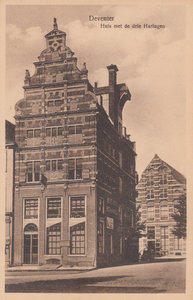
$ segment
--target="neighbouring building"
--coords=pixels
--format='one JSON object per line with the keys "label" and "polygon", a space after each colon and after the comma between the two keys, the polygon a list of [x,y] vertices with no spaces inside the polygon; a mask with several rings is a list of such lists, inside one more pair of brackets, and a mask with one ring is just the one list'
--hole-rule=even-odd
{"label": "neighbouring building", "polygon": [[156,256],[165,255],[169,256],[178,255],[185,255],[186,248],[185,247],[185,239],[178,239],[172,232],[175,222],[171,215],[175,212],[175,206],[178,202],[179,197],[186,192],[186,181],[185,177],[164,161],[160,159],[156,154],[150,163],[142,174],[141,179],[137,186],[138,197],[135,205],[140,206],[141,218],[141,222],[145,221],[146,228],[144,232],[145,236],[139,239],[139,250],[141,254],[145,248],[152,249],[155,255]]}
{"label": "neighbouring building", "polygon": [[58,29],[55,18],[53,28],[46,36],[46,48],[40,55],[35,63],[35,73],[31,76],[27,69],[24,82],[24,98],[17,102],[15,119],[16,123],[15,138],[17,143],[15,162],[15,195],[14,218],[14,265],[56,263],[66,266],[100,266],[121,263],[128,259],[128,246],[127,237],[129,229],[134,226],[135,218],[135,181],[136,177],[135,166],[135,143],[131,141],[122,124],[122,111],[126,102],[131,96],[126,84],[117,84],[117,68],[114,64],[107,67],[109,75],[109,85],[104,87],[92,86],[88,80],[88,72],[85,62],[80,70],[77,66],[77,59],[72,51],[66,44],[66,33]]}
{"label": "neighbouring building", "polygon": [[6,160],[5,181],[5,260],[6,266],[10,266],[13,262],[13,208],[14,186],[14,159],[15,153],[14,155],[15,149],[15,125],[10,122],[6,120],[5,123],[5,142]]}

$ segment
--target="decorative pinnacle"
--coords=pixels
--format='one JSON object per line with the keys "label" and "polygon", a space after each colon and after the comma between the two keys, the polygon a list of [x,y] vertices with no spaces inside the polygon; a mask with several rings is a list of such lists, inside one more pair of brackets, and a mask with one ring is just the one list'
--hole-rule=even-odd
{"label": "decorative pinnacle", "polygon": [[57,20],[58,19],[54,18],[54,22],[53,26],[54,30],[58,30]]}

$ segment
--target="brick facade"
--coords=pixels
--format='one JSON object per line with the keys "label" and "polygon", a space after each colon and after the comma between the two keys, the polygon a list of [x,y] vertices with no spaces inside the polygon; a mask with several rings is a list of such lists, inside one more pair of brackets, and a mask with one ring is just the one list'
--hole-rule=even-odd
{"label": "brick facade", "polygon": [[[17,145],[15,163],[15,190],[14,265],[20,265],[30,263],[42,264],[55,262],[68,266],[74,265],[95,266],[123,262],[127,256],[125,242],[129,226],[133,226],[130,221],[135,207],[135,143],[130,141],[129,137],[122,128],[122,110],[126,101],[130,99],[130,94],[126,84],[116,84],[116,77],[117,67],[113,65],[108,66],[109,74],[109,87],[92,87],[88,80],[88,71],[84,63],[82,69],[77,68],[77,59],[74,54],[66,44],[66,34],[58,29],[56,21],[54,21],[54,29],[45,36],[47,47],[39,56],[39,61],[34,63],[36,72],[31,77],[27,69],[24,84],[24,98],[16,103],[16,131],[15,136]],[[103,98],[105,94],[108,98],[110,115],[103,107]]]}
{"label": "brick facade", "polygon": [[145,221],[146,228],[145,231],[146,236],[139,239],[139,249],[141,254],[145,248],[152,248],[156,256],[165,255],[167,256],[184,255],[186,250],[185,245],[185,240],[183,239],[178,240],[172,233],[175,223],[171,215],[175,212],[175,206],[178,202],[179,196],[186,193],[186,181],[183,175],[181,174],[172,167],[160,159],[158,155],[155,155],[151,162],[142,174],[141,179],[137,186],[138,196],[136,202],[138,207],[140,204],[141,221]]}

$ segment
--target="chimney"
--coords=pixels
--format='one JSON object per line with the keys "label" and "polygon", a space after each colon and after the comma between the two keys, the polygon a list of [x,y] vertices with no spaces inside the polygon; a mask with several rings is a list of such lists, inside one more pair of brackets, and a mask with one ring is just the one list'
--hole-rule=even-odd
{"label": "chimney", "polygon": [[110,64],[112,65],[107,66],[107,67],[109,74],[109,115],[114,124],[115,127],[118,131],[118,101],[116,93],[117,75],[117,73],[118,69],[116,65]]}
{"label": "chimney", "polygon": [[118,70],[117,66],[112,64],[108,66],[107,67],[107,68],[109,72],[109,86],[115,86],[116,84],[117,78],[117,74],[116,74]]}

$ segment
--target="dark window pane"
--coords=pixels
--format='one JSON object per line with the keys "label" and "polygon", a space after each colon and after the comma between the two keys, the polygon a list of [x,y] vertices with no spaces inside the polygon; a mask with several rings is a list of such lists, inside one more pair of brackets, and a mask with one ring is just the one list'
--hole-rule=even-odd
{"label": "dark window pane", "polygon": [[29,138],[33,138],[33,130],[27,130],[27,137]]}
{"label": "dark window pane", "polygon": [[57,134],[57,128],[52,128],[52,137],[55,137]]}
{"label": "dark window pane", "polygon": [[46,136],[49,137],[51,136],[51,128],[46,128]]}
{"label": "dark window pane", "polygon": [[76,159],[76,179],[81,179],[82,177],[82,159]]}
{"label": "dark window pane", "polygon": [[63,160],[58,160],[58,170],[60,170],[64,167],[63,166],[62,163],[63,165]]}
{"label": "dark window pane", "polygon": [[69,134],[75,134],[75,126],[69,126]]}
{"label": "dark window pane", "polygon": [[46,161],[46,171],[49,171],[50,169],[50,161]]}
{"label": "dark window pane", "polygon": [[35,129],[34,132],[34,137],[40,137],[40,129]]}
{"label": "dark window pane", "polygon": [[56,171],[56,160],[52,160],[52,171]]}
{"label": "dark window pane", "polygon": [[50,107],[54,105],[54,102],[52,101],[48,101],[48,106]]}
{"label": "dark window pane", "polygon": [[62,135],[63,131],[63,129],[64,128],[60,127],[58,129],[58,135]]}
{"label": "dark window pane", "polygon": [[70,179],[74,179],[75,171],[75,160],[73,159],[69,159],[68,162],[68,178]]}
{"label": "dark window pane", "polygon": [[34,181],[39,181],[40,179],[40,162],[34,162]]}
{"label": "dark window pane", "polygon": [[76,132],[77,134],[81,134],[82,132],[82,125],[77,125],[76,128]]}

